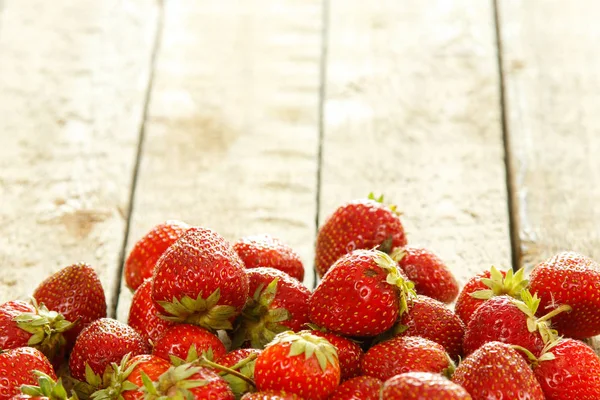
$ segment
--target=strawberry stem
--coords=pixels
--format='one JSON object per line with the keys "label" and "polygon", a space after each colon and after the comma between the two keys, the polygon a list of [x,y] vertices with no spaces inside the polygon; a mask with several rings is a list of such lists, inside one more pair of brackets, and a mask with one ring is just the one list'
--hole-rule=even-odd
{"label": "strawberry stem", "polygon": [[542,317],[537,320],[539,322],[544,322],[563,312],[570,312],[572,309],[572,307],[566,304],[563,304],[557,308]]}
{"label": "strawberry stem", "polygon": [[[211,367],[217,370],[234,376],[244,381],[254,387],[257,387],[254,381],[248,377],[239,372],[232,369],[233,368],[226,367],[211,361],[202,355],[201,360],[201,364]],[[251,357],[249,355],[248,359]]]}

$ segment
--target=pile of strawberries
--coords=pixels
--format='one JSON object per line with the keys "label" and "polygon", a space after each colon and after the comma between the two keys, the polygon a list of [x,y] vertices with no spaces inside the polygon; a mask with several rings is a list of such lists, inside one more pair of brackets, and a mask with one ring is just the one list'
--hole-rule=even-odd
{"label": "pile of strawberries", "polygon": [[84,264],[70,265],[47,278],[34,290],[31,301],[11,301],[0,305],[0,399],[243,399],[368,400],[373,399],[600,400],[600,359],[583,340],[600,334],[600,264],[575,252],[563,252],[535,266],[527,280],[522,271],[491,269],[471,278],[460,292],[458,283],[441,260],[429,250],[409,246],[397,211],[372,196],[340,206],[318,231],[315,266],[321,280],[313,291],[303,285],[304,268],[297,254],[289,246],[267,235],[246,237],[231,245],[215,231],[173,220],[156,226],[136,243],[125,264],[125,281],[134,293],[127,324],[107,317],[105,295],[94,269]]}

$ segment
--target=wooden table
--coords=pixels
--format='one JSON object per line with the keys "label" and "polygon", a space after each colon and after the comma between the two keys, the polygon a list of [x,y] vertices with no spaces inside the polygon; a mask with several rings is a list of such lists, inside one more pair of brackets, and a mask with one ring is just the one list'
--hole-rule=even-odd
{"label": "wooden table", "polygon": [[[600,260],[600,24],[600,3],[593,1],[482,1],[242,0],[122,0],[90,1],[0,0],[0,301],[27,296],[46,275],[78,260],[96,266],[107,293],[110,315],[125,319],[131,294],[122,287],[122,261],[134,242],[154,225],[171,217],[213,228],[232,240],[247,234],[269,232],[295,247],[310,270],[316,229],[338,204],[374,192],[383,193],[403,210],[410,242],[430,247],[446,260],[461,281],[491,265],[528,267],[563,249],[574,249]],[[305,284],[312,286],[315,278],[309,273]]]}

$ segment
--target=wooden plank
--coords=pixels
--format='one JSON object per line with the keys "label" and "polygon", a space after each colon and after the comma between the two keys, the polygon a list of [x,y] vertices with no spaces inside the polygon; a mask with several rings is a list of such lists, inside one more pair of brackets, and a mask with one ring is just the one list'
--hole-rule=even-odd
{"label": "wooden plank", "polygon": [[[154,82],[127,249],[153,226],[167,219],[174,218],[209,227],[233,241],[244,235],[266,232],[281,238],[299,252],[308,270],[305,283],[312,286],[312,265],[315,228],[318,137],[318,98],[321,37],[321,5],[319,1],[291,0],[274,2],[268,0],[203,2],[180,0],[166,2],[164,30]],[[119,318],[126,319],[131,296],[124,288],[119,305]]]}
{"label": "wooden plank", "polygon": [[596,111],[600,100],[600,55],[597,50],[600,39],[600,3],[585,1],[564,2],[557,0],[531,3],[514,0],[499,2],[499,15],[503,54],[503,73],[505,82],[507,127],[510,135],[511,172],[514,190],[521,264],[528,268],[562,250],[575,250],[600,261],[600,148],[600,114]]}
{"label": "wooden plank", "polygon": [[326,101],[320,217],[320,223],[341,203],[349,199],[362,197],[371,191],[383,193],[403,211],[410,244],[427,246],[443,258],[461,282],[494,264],[508,269],[511,259],[503,145],[500,117],[499,86],[491,3],[467,0],[448,2],[414,0],[401,2],[390,0],[369,4],[359,0],[347,1],[331,0],[328,51]]}
{"label": "wooden plank", "polygon": [[113,308],[118,282],[119,256],[123,243],[133,169],[150,66],[150,56],[155,37],[157,8],[153,0],[107,1],[32,1],[5,0],[2,16],[0,38],[0,224],[0,301],[25,297],[48,275],[64,266],[81,261],[95,266],[106,291],[109,310]]}

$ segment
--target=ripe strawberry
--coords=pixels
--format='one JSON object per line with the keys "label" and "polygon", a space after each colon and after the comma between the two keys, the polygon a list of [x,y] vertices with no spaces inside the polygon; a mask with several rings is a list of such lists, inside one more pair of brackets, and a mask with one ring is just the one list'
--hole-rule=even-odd
{"label": "ripe strawberry", "polygon": [[241,397],[241,400],[302,400],[302,398],[292,393],[288,393],[281,391],[262,391],[260,392],[248,393]]}
{"label": "ripe strawberry", "polygon": [[50,377],[51,379],[56,380],[56,375],[52,366],[46,356],[37,349],[30,347],[18,347],[20,348],[11,349],[4,351],[0,351],[0,400],[10,399],[13,395],[20,394],[20,385],[35,385],[37,382],[37,376],[32,372],[35,370],[42,372]]}
{"label": "ripe strawberry", "polygon": [[472,278],[465,284],[456,301],[455,306],[455,312],[467,326],[476,309],[487,300],[493,297],[506,294],[519,300],[521,291],[527,287],[528,281],[523,278],[524,272],[523,268],[513,274],[512,270],[506,271],[500,271],[492,266],[490,270],[481,273]]}
{"label": "ripe strawberry", "polygon": [[[251,348],[245,349],[236,349],[215,360],[215,363],[240,373],[246,377],[252,380],[254,379],[254,370],[257,356],[262,352],[262,350]],[[254,388],[248,382],[234,375],[224,372],[219,373],[228,383],[234,394],[238,397],[247,392],[251,391]]]}
{"label": "ripe strawberry", "polygon": [[361,363],[361,370],[363,374],[375,377],[384,381],[395,375],[405,372],[417,372],[450,373],[454,367],[454,365],[442,346],[430,340],[414,336],[400,336],[375,345],[368,350],[364,356]]}
{"label": "ripe strawberry", "polygon": [[539,313],[543,314],[562,305],[568,305],[572,308],[571,312],[561,314],[553,318],[552,322],[559,333],[566,336],[581,339],[590,337],[600,334],[600,287],[600,265],[590,258],[574,252],[562,252],[534,267],[530,275],[530,291],[537,294],[541,299]]}
{"label": "ripe strawberry", "polygon": [[527,363],[520,354],[509,345],[499,342],[490,342],[485,344],[461,362],[453,374],[452,381],[462,386],[467,390],[474,400],[503,399],[517,399],[544,400],[544,394]]}
{"label": "ripe strawberry", "polygon": [[386,254],[377,250],[357,250],[342,257],[335,263],[324,277],[309,299],[310,317],[314,323],[336,333],[351,336],[375,336],[389,329],[406,309],[406,299],[412,292],[412,283],[407,281],[396,263]]}
{"label": "ripe strawberry", "polygon": [[355,200],[339,207],[325,222],[320,228],[317,235],[316,244],[315,269],[321,278],[334,262],[344,255],[358,249],[371,249],[386,242],[387,252],[393,248],[406,245],[406,239],[404,230],[398,214],[395,210],[395,206],[388,207],[383,204],[383,196],[376,200],[372,194],[367,199]]}
{"label": "ripe strawberry", "polygon": [[394,250],[391,256],[399,265],[410,281],[414,283],[416,292],[445,303],[452,303],[458,295],[459,291],[458,282],[446,265],[437,256],[427,249],[407,246]]}
{"label": "ripe strawberry", "polygon": [[175,220],[169,220],[154,227],[140,239],[136,242],[127,259],[124,266],[124,274],[127,287],[134,291],[142,284],[144,280],[152,276],[157,261],[163,253],[185,233],[190,226],[183,222]]}
{"label": "ripe strawberry", "polygon": [[381,393],[382,399],[391,400],[410,400],[433,399],[456,400],[473,400],[468,392],[462,387],[440,375],[424,372],[409,372],[397,375],[389,379],[383,384],[383,388]]}
{"label": "ripe strawberry", "polygon": [[252,347],[262,348],[272,340],[277,334],[287,330],[299,331],[309,321],[308,312],[308,299],[311,293],[301,282],[278,270],[266,267],[258,267],[245,270],[249,280],[249,290],[250,296],[242,313],[236,322],[236,331],[234,335],[233,346],[238,347],[244,343],[249,342]]}
{"label": "ripe strawberry", "polygon": [[42,372],[34,370],[32,374],[36,377],[37,381],[35,385],[21,385],[20,390],[22,392],[11,397],[11,400],[23,400],[27,399],[46,400],[78,400],[77,396],[74,393],[73,396],[69,397],[66,390],[63,385],[61,379],[57,381],[50,376]]}
{"label": "ripe strawberry", "polygon": [[192,366],[191,364],[183,364],[177,367],[173,366],[161,375],[158,380],[152,381],[146,376],[142,390],[144,395],[143,399],[159,399],[216,400],[234,400],[235,398],[233,393],[226,382],[216,373],[208,368]]}
{"label": "ripe strawberry", "polygon": [[282,271],[301,282],[304,278],[304,268],[299,256],[292,248],[276,238],[266,235],[249,236],[241,239],[232,246],[242,260],[246,268],[269,267]]}
{"label": "ripe strawberry", "polygon": [[80,332],[92,322],[107,315],[105,294],[97,274],[93,268],[86,264],[81,263],[65,267],[46,279],[34,290],[33,297],[40,303],[44,303],[48,309],[58,312],[67,320],[73,322],[78,321],[77,326],[65,333],[69,348],[73,345]]}
{"label": "ripe strawberry", "polygon": [[358,343],[340,335],[331,332],[327,332],[315,329],[309,333],[311,333],[316,336],[322,337],[331,343],[335,347],[338,357],[341,373],[341,380],[342,382],[360,375],[360,363],[364,353]]}
{"label": "ripe strawberry", "polygon": [[88,364],[92,371],[98,375],[102,375],[111,362],[118,363],[128,352],[133,356],[149,353],[149,349],[147,344],[137,332],[132,328],[116,320],[107,318],[102,318],[93,322],[81,332],[76,342],[69,359],[69,366],[71,373],[74,378],[82,381],[86,380],[86,364]]}
{"label": "ripe strawberry", "polygon": [[152,284],[151,279],[147,279],[137,288],[133,295],[129,312],[128,320],[128,324],[138,332],[146,342],[153,342],[160,337],[165,330],[174,325],[174,322],[168,321],[159,317],[159,311],[151,296]]}
{"label": "ripe strawberry", "polygon": [[313,400],[327,399],[339,384],[340,376],[340,370],[335,348],[324,339],[306,332],[297,333],[289,332],[283,332],[276,336],[274,340],[269,344],[257,358],[255,366],[255,376],[256,386],[259,391],[268,390],[283,390]]}
{"label": "ripe strawberry", "polygon": [[359,400],[380,400],[379,396],[383,383],[380,379],[368,376],[357,376],[339,385],[328,400],[350,400],[354,399]]}
{"label": "ripe strawberry", "polygon": [[426,296],[419,295],[415,298],[411,299],[408,303],[408,309],[400,318],[397,324],[392,329],[392,334],[404,336],[418,336],[435,342],[443,346],[449,355],[453,360],[457,360],[462,354],[462,344],[465,332],[465,326],[461,319],[451,310],[442,303]]}
{"label": "ripe strawberry", "polygon": [[198,326],[187,324],[178,324],[169,328],[155,341],[152,354],[167,360],[171,360],[173,356],[186,362],[190,362],[194,361],[203,354],[207,354],[209,359],[218,358],[226,354],[226,348],[216,335],[204,328]]}
{"label": "ripe strawberry", "polygon": [[232,329],[231,321],[242,311],[248,296],[248,279],[242,262],[228,242],[216,232],[200,227],[194,227],[189,229],[178,241],[168,248],[157,262],[153,279],[152,296],[162,313],[169,316],[169,320],[190,323],[210,329]]}

